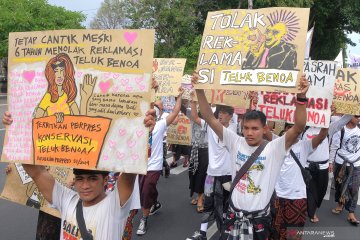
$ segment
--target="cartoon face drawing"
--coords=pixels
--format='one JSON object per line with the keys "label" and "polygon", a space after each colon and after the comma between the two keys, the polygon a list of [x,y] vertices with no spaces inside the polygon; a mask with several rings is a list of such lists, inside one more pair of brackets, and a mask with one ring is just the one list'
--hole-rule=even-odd
{"label": "cartoon face drawing", "polygon": [[269,26],[266,30],[265,34],[266,38],[265,45],[269,48],[277,46],[281,41],[287,32],[287,28],[285,24],[286,23],[280,22],[273,25],[274,26]]}

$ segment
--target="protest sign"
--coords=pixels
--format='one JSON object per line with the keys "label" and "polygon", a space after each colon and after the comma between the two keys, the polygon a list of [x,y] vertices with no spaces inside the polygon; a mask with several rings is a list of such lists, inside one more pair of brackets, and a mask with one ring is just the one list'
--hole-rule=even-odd
{"label": "protest sign", "polygon": [[[71,133],[72,142],[69,146],[75,147],[79,143],[85,144],[92,139],[92,144],[98,144],[88,154],[86,158],[91,159],[91,164],[81,164],[81,168],[103,169],[126,172],[145,173],[147,165],[147,153],[146,149],[148,132],[143,123],[146,112],[150,105],[150,94],[154,39],[154,30],[83,30],[68,30],[16,33],[10,33],[9,37],[8,102],[9,109],[14,119],[14,123],[7,128],[2,157],[2,161],[42,164],[72,167],[80,167],[77,163],[85,161],[82,154],[77,154],[65,164],[62,160],[41,162],[33,158],[36,153],[38,157],[41,150],[36,148],[37,143],[32,141],[34,132],[35,136],[40,131],[35,124],[41,122],[47,125],[44,131],[51,130],[51,134],[60,134],[65,138],[67,134]],[[52,151],[41,153],[41,158],[63,158],[62,153],[53,147]],[[91,130],[93,124],[102,129],[100,132]],[[81,124],[79,128],[74,131],[70,128],[76,124]],[[62,140],[57,139],[56,147],[61,147]],[[67,125],[68,129],[60,129],[63,125]],[[95,125],[99,122],[101,126]]]}
{"label": "protest sign", "polygon": [[360,82],[360,70],[353,69],[347,68],[342,68],[337,71],[335,87],[334,92],[334,104],[336,108],[336,112],[339,113],[345,114],[360,115],[360,89],[358,85]]}
{"label": "protest sign", "polygon": [[191,122],[189,118],[184,115],[179,115],[177,124],[172,124],[168,127],[167,134],[167,143],[172,144],[187,145],[191,145]]}
{"label": "protest sign", "polygon": [[167,113],[173,112],[172,111],[175,106],[176,102],[175,97],[171,96],[167,96],[169,97],[161,97],[161,99],[163,106],[163,111]]}
{"label": "protest sign", "polygon": [[92,169],[96,168],[102,147],[104,139],[108,131],[110,124],[110,119],[81,116],[67,116],[62,123],[56,124],[56,120],[55,116],[33,119],[33,131],[34,153],[35,165],[52,165],[67,166],[71,165],[83,169]]}
{"label": "protest sign", "polygon": [[[40,192],[34,182],[24,170],[21,164],[17,163],[13,164],[10,164],[11,172],[7,175],[5,183],[4,188],[1,194],[1,198],[23,205],[36,208],[54,216],[60,217],[59,212],[55,209],[50,207],[50,204],[46,201],[44,197]],[[58,167],[48,167],[47,169],[54,178],[62,185],[67,186],[72,180],[74,176],[71,169]]]}
{"label": "protest sign", "polygon": [[208,13],[200,50],[197,67],[200,76],[199,83],[195,88],[204,89],[243,90],[259,90],[270,91],[279,89],[289,92],[297,92],[296,85],[300,78],[304,56],[309,13],[309,9],[303,8],[268,8],[252,10],[242,9],[225,10]]}
{"label": "protest sign", "polygon": [[[310,84],[307,94],[308,99],[307,110],[307,125],[317,127],[328,127],[330,123],[331,110],[331,106],[333,98],[333,91],[335,82],[336,70],[336,62],[330,61],[319,61],[305,60],[304,65],[304,71]],[[285,121],[290,123],[294,122],[295,111],[296,107],[296,94],[276,92],[260,92],[257,107],[258,110],[263,111],[269,121]]]}
{"label": "protest sign", "polygon": [[245,108],[245,109],[249,108],[250,104],[250,99],[249,92],[245,91],[235,90],[217,90],[213,89],[211,90],[205,90],[205,94],[207,99],[209,103],[213,104],[226,105],[236,107]]}
{"label": "protest sign", "polygon": [[153,61],[153,76],[158,83],[159,87],[156,93],[156,96],[178,96],[178,89],[181,85],[181,82],[186,61],[186,59],[166,58],[155,58]]}

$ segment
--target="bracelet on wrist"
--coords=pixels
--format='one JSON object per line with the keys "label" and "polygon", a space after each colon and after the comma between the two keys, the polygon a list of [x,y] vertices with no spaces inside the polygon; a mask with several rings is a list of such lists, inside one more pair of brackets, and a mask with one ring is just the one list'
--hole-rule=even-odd
{"label": "bracelet on wrist", "polygon": [[298,97],[296,98],[297,102],[302,102],[307,103],[308,102],[308,98],[305,97],[305,98]]}

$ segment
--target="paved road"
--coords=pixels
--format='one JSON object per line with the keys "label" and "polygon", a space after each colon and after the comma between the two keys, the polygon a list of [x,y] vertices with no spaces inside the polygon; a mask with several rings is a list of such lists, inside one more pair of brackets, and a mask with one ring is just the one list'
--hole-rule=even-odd
{"label": "paved road", "polygon": [[[188,187],[188,173],[181,165],[173,170],[169,179],[161,178],[159,182],[159,200],[162,202],[163,206],[159,213],[149,218],[148,227],[148,233],[143,237],[134,236],[133,240],[156,240],[160,239],[171,240],[183,240],[199,228],[200,224],[201,215],[195,212],[195,207],[190,205],[190,201]],[[0,199],[0,240],[30,240],[35,239],[35,234],[38,211],[32,208],[26,207]],[[326,234],[328,239],[351,240],[359,239],[360,233],[360,227],[354,227],[349,225],[346,221],[346,213],[344,212],[338,216],[333,215],[330,211],[334,205],[332,197],[329,189],[329,194],[330,200],[325,200],[318,214],[320,219],[318,224],[307,223],[306,233],[308,235],[303,239],[323,239]],[[0,163],[0,189],[2,189],[5,179],[4,169],[6,165],[5,163]],[[212,224],[208,232],[208,236],[212,236],[211,240],[217,239],[216,227]],[[0,114],[2,115],[6,108],[5,102],[5,98],[0,98]],[[4,131],[0,131],[0,150],[2,150]],[[134,231],[136,231],[141,214],[138,214],[135,220]],[[360,205],[356,212],[357,215],[360,219]],[[0,128],[4,128],[1,124]],[[168,161],[172,160],[169,157]],[[334,232],[334,237],[331,236]]]}

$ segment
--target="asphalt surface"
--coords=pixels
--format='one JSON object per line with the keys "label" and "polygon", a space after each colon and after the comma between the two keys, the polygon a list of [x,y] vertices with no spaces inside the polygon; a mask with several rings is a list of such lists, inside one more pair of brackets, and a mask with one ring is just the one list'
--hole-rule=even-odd
{"label": "asphalt surface", "polygon": [[[159,199],[163,206],[161,210],[153,216],[150,216],[148,222],[148,231],[146,235],[139,237],[135,233],[139,223],[140,214],[139,212],[134,221],[133,240],[156,240],[160,239],[171,240],[184,240],[200,227],[201,215],[196,212],[196,207],[190,204],[190,198],[188,188],[188,173],[186,169],[181,166],[181,159],[178,167],[171,170],[171,174],[169,178],[161,177],[158,185],[159,195]],[[355,240],[360,238],[360,227],[352,227],[346,220],[347,213],[345,211],[339,215],[332,215],[331,210],[335,205],[333,198],[333,193],[330,193],[330,187],[326,198],[331,200],[324,200],[321,208],[317,214],[320,219],[319,223],[315,224],[308,222],[304,232],[305,235],[303,239],[324,239]],[[0,240],[31,240],[35,238],[38,210],[23,206],[0,199]],[[216,233],[216,227],[212,223],[209,225],[208,238],[212,240],[218,239],[218,233]],[[0,190],[2,190],[5,180],[5,176],[4,169],[7,163],[0,163]],[[0,114],[2,116],[7,107],[5,98],[0,96]],[[2,151],[4,132],[2,124],[0,122],[0,150]],[[356,214],[360,220],[360,205],[356,211]],[[171,161],[171,156],[169,155],[168,161]]]}

